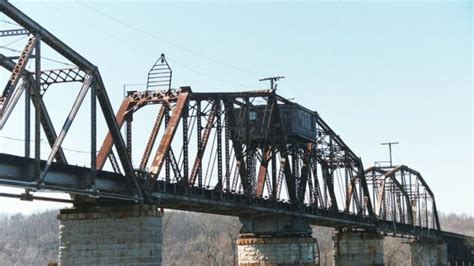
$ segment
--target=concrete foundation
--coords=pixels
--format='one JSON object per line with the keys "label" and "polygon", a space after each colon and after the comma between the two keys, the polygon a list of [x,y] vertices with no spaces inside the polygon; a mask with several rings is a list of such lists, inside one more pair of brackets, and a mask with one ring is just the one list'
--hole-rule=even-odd
{"label": "concrete foundation", "polygon": [[429,265],[448,265],[447,252],[447,244],[443,243],[432,240],[419,240],[410,244],[411,256],[411,261],[412,265],[428,266]]}
{"label": "concrete foundation", "polygon": [[346,266],[353,265],[384,265],[384,253],[383,236],[378,233],[372,232],[340,232],[336,234],[334,241],[334,261],[335,265],[342,265]]}
{"label": "concrete foundation", "polygon": [[243,236],[237,240],[238,258],[238,262],[239,266],[246,266],[269,265],[273,266],[280,265],[317,265],[315,261],[316,252],[315,239],[310,237],[247,237]]}
{"label": "concrete foundation", "polygon": [[161,221],[162,213],[154,206],[142,205],[103,207],[84,210],[74,209],[63,209],[58,216],[60,223],[60,230],[59,265],[162,265],[162,240]]}

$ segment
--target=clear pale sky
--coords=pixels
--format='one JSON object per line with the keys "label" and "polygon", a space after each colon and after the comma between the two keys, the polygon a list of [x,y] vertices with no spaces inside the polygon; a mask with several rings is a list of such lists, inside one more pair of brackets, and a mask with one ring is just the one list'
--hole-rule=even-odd
{"label": "clear pale sky", "polygon": [[[11,1],[19,8],[93,63],[99,67],[115,110],[121,102],[123,84],[145,83],[148,70],[161,53],[165,53],[173,69],[173,87],[190,85],[194,91],[225,91],[257,89],[268,86],[257,79],[272,75],[283,75],[287,78],[279,82],[278,93],[318,112],[364,162],[367,168],[375,161],[388,160],[388,151],[379,144],[386,141],[399,141],[400,145],[394,146],[394,160],[396,164],[405,164],[421,172],[435,194],[439,210],[474,215],[472,144],[472,100],[472,62],[473,8],[471,2],[337,2],[257,2],[186,2],[111,2]],[[80,113],[64,146],[77,150],[88,150],[88,110]],[[22,142],[4,138],[23,136],[22,128],[10,122],[0,134],[0,152],[21,154]],[[63,102],[63,96],[70,96],[68,89],[58,88],[47,92],[46,102],[55,105],[52,110],[64,115],[53,118],[57,128],[61,127],[71,102]],[[63,205],[44,203],[29,203],[0,198],[0,212],[21,212],[28,213],[46,208],[56,208]],[[88,154],[76,152],[71,155],[77,164],[87,164]],[[8,47],[21,49],[24,40]],[[62,60],[45,49],[45,56]],[[22,113],[17,111],[12,119],[22,119]],[[102,140],[105,130],[101,126],[98,141]],[[2,83],[8,77],[2,72]],[[12,25],[2,25],[3,30]],[[13,54],[2,49],[3,54]],[[4,46],[8,41],[0,40]]]}

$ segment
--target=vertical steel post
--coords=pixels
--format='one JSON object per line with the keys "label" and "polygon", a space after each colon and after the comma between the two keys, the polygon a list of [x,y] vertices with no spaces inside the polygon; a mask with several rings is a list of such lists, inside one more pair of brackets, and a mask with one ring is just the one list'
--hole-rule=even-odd
{"label": "vertical steel post", "polygon": [[292,164],[293,172],[292,177],[293,175],[292,181],[294,190],[292,192],[295,197],[295,200],[297,200],[298,193],[297,189],[299,188],[300,179],[301,177],[300,173],[299,156],[298,151],[299,153],[299,147],[294,147],[294,148],[291,152]]}
{"label": "vertical steel post", "polygon": [[[169,149],[166,154],[165,161],[165,177],[166,183],[169,183],[171,179],[170,174],[170,169],[171,171],[170,164],[170,159],[169,155],[170,155]],[[165,128],[167,127],[170,119],[170,110],[168,107],[165,112]],[[171,142],[170,145],[171,147]]]}
{"label": "vertical steel post", "polygon": [[216,99],[216,107],[217,113],[215,114],[217,119],[216,124],[217,143],[217,147],[218,173],[218,180],[217,185],[220,190],[222,190],[222,179],[223,175],[222,162],[222,136],[221,115],[221,101],[220,99]]}
{"label": "vertical steel post", "polygon": [[[348,180],[353,176],[349,177],[349,173],[348,173],[350,165],[347,154],[348,153],[344,151],[344,172],[345,192],[345,197],[346,203],[345,210],[348,211],[349,211],[350,204],[351,198],[352,195],[350,195],[349,188],[350,187],[353,189],[351,190],[356,190],[356,186],[352,187],[352,184],[348,183],[352,181]],[[359,200],[357,199],[354,197],[355,200]]]}
{"label": "vertical steel post", "polygon": [[91,103],[91,159],[91,174],[90,187],[95,190],[96,178],[96,167],[97,145],[97,114],[96,110],[97,105],[96,98],[96,85],[95,80],[92,84],[92,88],[90,89]]}
{"label": "vertical steel post", "polygon": [[[245,144],[245,150],[247,169],[247,175],[248,179],[247,182],[248,190],[243,192],[250,194],[254,189],[251,185],[255,182],[252,182],[253,178],[252,173],[252,160],[253,154],[251,150],[250,128],[250,101],[249,97],[246,97],[245,100]],[[245,187],[242,183],[242,185],[245,190]]]}
{"label": "vertical steel post", "polygon": [[225,177],[226,178],[225,183],[225,188],[229,191],[231,190],[230,183],[230,143],[229,145],[230,138],[230,134],[229,123],[228,118],[226,113],[225,115],[225,141],[225,166],[226,170]]}
{"label": "vertical steel post", "polygon": [[[200,100],[197,100],[196,103],[196,109],[197,137],[197,150],[200,150],[202,147],[202,134],[201,111],[201,104]],[[198,187],[202,187],[202,160],[199,161],[198,172]]]}
{"label": "vertical steel post", "polygon": [[[189,176],[189,171],[188,160],[189,162],[188,155],[188,125],[189,107],[189,103],[187,103],[184,108],[182,115],[183,136],[183,178],[184,184],[188,184]],[[185,186],[187,190],[187,188],[189,186]]]}
{"label": "vertical steel post", "polygon": [[30,150],[31,122],[31,113],[30,94],[31,84],[29,80],[27,80],[28,84],[25,89],[25,133],[25,152],[25,157],[28,158],[30,157]]}
{"label": "vertical steel post", "polygon": [[275,112],[279,110],[276,107],[278,103],[276,99],[273,95],[270,100],[272,101],[272,106],[270,122],[271,132],[271,151],[272,155],[271,159],[272,177],[272,193],[271,198],[275,201],[277,201],[277,191],[278,187],[277,182],[277,162],[276,141],[275,116],[280,114],[275,114]]}
{"label": "vertical steel post", "polygon": [[[35,108],[35,166],[35,174],[40,181],[40,175],[41,171],[40,166],[41,150],[40,152],[41,146],[41,122],[40,124],[41,118],[41,108]],[[41,38],[38,33],[36,37],[37,41],[35,49],[35,81],[34,92],[39,99],[41,97],[40,93],[41,87],[41,77],[40,79],[41,73]]]}
{"label": "vertical steel post", "polygon": [[133,116],[133,112],[131,112],[127,117],[125,120],[126,139],[126,144],[127,152],[128,156],[133,163],[132,156],[132,126]]}

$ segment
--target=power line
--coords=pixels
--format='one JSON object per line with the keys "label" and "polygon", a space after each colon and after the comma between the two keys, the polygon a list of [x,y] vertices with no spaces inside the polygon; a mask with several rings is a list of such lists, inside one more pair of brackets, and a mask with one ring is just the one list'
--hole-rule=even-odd
{"label": "power line", "polygon": [[13,44],[19,42],[19,41],[27,38],[27,36],[24,36],[8,43],[3,45],[4,47],[5,45],[5,47]]}
{"label": "power line", "polygon": [[0,22],[4,22],[3,23],[17,26],[21,26],[19,24],[9,21],[1,19],[0,18]]}
{"label": "power line", "polygon": [[[66,65],[75,67],[75,65],[62,61],[57,60],[42,56],[40,57],[44,60],[53,62]],[[9,51],[18,53],[22,53],[22,51],[12,48],[6,46],[11,44],[11,43],[6,45],[0,46],[0,49],[4,49]],[[18,41],[20,40],[17,40],[14,42]]]}
{"label": "power line", "polygon": [[[86,151],[78,150],[62,147],[62,149],[68,151],[78,153],[86,154],[90,154],[91,153],[90,151]],[[0,136],[0,138],[1,138],[14,141],[23,142],[26,140],[18,138],[17,138],[5,136]],[[48,143],[42,139],[40,139],[40,142],[43,144],[48,144],[49,146],[49,143]],[[30,140],[30,142],[34,142],[34,140]],[[12,148],[14,147],[9,147]]]}
{"label": "power line", "polygon": [[86,4],[75,0],[76,3],[97,13],[109,19],[129,28],[146,35],[161,42],[163,42],[169,45],[189,53],[208,60],[221,65],[252,75],[261,76],[261,75],[252,71],[230,64],[221,61],[216,59],[200,53],[196,51],[175,43],[161,38],[152,33],[148,32],[128,23],[116,18]]}
{"label": "power line", "polygon": [[[76,1],[76,3],[85,7],[120,24],[158,40],[164,42],[177,48],[220,64],[236,69],[240,71],[249,73],[257,75],[257,74],[251,72],[241,68],[228,64],[223,63],[213,58],[206,56],[182,46],[166,40],[160,38],[155,35],[140,29],[123,21],[119,20],[92,7],[83,3]],[[178,62],[173,59],[174,63],[184,68],[197,74],[208,78],[216,81],[244,88],[253,88],[253,86],[248,85],[237,82],[231,81],[213,76],[205,73],[194,68]],[[0,49],[4,49],[12,52],[21,53],[21,51],[8,46],[21,40],[27,37],[23,37],[14,41],[1,46],[0,45]],[[61,61],[45,57],[40,57],[45,60],[53,62],[70,66],[74,66],[74,65]],[[0,20],[0,21],[5,23],[14,24],[4,20]]]}
{"label": "power line", "polygon": [[169,57],[166,58],[171,59],[170,61],[177,65],[187,69],[199,75],[201,75],[213,80],[232,85],[237,86],[244,88],[252,88],[253,86],[248,85],[236,82],[234,82],[215,77],[202,72],[192,68],[184,64],[182,64],[173,59]]}

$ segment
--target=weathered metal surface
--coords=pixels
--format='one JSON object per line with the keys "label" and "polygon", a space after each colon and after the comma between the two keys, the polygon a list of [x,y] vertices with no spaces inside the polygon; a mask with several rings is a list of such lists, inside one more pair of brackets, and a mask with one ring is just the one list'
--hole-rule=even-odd
{"label": "weathered metal surface", "polygon": [[162,123],[164,116],[165,112],[168,108],[166,106],[162,106],[156,118],[151,132],[144,151],[143,156],[140,163],[140,169],[145,169],[147,165],[152,149],[157,137],[159,129]]}
{"label": "weathered metal surface", "polygon": [[269,161],[270,161],[271,157],[271,146],[267,145],[262,151],[262,156],[261,163],[258,174],[257,179],[257,181],[255,195],[257,198],[261,198],[263,194],[264,189],[264,185],[268,174],[267,170]]}
{"label": "weathered metal surface", "polygon": [[[103,168],[108,157],[110,151],[113,145],[112,133],[111,135],[110,131],[106,136],[99,151],[98,150],[96,165],[97,169],[100,170]],[[116,122],[118,127],[121,128],[125,120],[125,116],[131,105],[131,98],[127,97],[122,102],[119,108],[115,117]]]}
{"label": "weathered metal surface", "polygon": [[435,203],[434,196],[426,183],[423,179],[420,173],[406,166],[402,165],[401,166],[385,167],[371,167],[365,170],[367,178],[372,185],[374,198],[375,212],[380,219],[394,220],[410,224],[415,224],[440,230],[440,225]]}
{"label": "weathered metal surface", "polygon": [[[302,217],[312,223],[336,227],[351,227],[435,238],[443,237],[438,220],[434,195],[424,178],[414,170],[405,166],[395,169],[376,169],[365,173],[361,160],[317,113],[277,95],[275,90],[265,90],[234,92],[192,92],[188,86],[178,90],[170,89],[170,80],[165,90],[130,91],[118,111],[114,113],[98,68],[5,0],[0,0],[0,11],[21,26],[23,30],[34,34],[35,45],[28,46],[22,54],[7,58],[0,54],[1,65],[13,74],[2,95],[4,104],[14,103],[24,89],[35,107],[35,160],[29,159],[29,103],[25,109],[25,137],[25,159],[0,154],[0,185],[62,192],[94,198],[87,203],[99,204],[104,200],[129,200],[144,203],[159,204],[164,207],[249,217],[264,215],[285,215]],[[84,72],[91,75],[91,99],[97,99],[108,128],[106,138],[96,158],[95,143],[96,106],[91,105],[91,162],[96,168],[79,168],[68,165],[61,143],[64,133],[58,138],[50,118],[57,115],[48,113],[47,106],[42,100],[41,87],[67,82],[86,83]],[[160,105],[165,112],[153,129],[138,172],[133,168],[131,157],[132,137],[131,114],[138,116],[139,109],[152,104]],[[77,67],[60,70],[42,70],[40,45],[48,46]],[[47,163],[40,161],[40,125],[44,128],[48,140],[53,148]],[[114,145],[117,156],[115,167],[117,172],[123,170],[123,175],[100,171]],[[166,126],[150,168],[147,172],[147,162],[156,139],[159,125],[164,118]],[[24,63],[35,49],[35,72],[25,70]],[[119,130],[127,117],[127,142]],[[45,184],[38,188],[37,181],[42,170]],[[14,91],[21,78],[29,85]],[[198,152],[189,156],[190,146],[198,148]],[[166,169],[164,178],[159,173],[164,164]],[[413,191],[414,187],[423,190],[423,195]],[[198,132],[199,137],[191,138],[193,132]],[[74,105],[75,113],[81,104]],[[153,69],[151,77],[159,73]],[[410,183],[410,174],[416,184]],[[84,98],[82,93],[77,100]],[[73,117],[66,124],[72,123]]]}
{"label": "weathered metal surface", "polygon": [[27,35],[30,33],[27,30],[23,29],[10,29],[8,30],[1,30],[0,33],[0,37],[12,36]]}
{"label": "weathered metal surface", "polygon": [[206,125],[202,134],[197,137],[200,138],[200,141],[196,157],[189,179],[189,185],[192,186],[194,185],[200,166],[201,168],[202,161],[207,145],[209,138],[210,132],[214,125],[214,123],[217,113],[219,110],[217,109],[218,105],[215,103],[213,103],[212,110],[210,114]]}
{"label": "weathered metal surface", "polygon": [[162,140],[159,145],[152,164],[151,169],[151,173],[154,177],[159,174],[164,161],[165,156],[169,152],[171,142],[175,133],[177,129],[178,124],[182,116],[182,112],[186,106],[188,99],[188,92],[182,92],[177,98],[176,104],[172,110],[172,115],[168,124],[166,127]]}
{"label": "weathered metal surface", "polygon": [[[24,67],[26,61],[35,49],[35,59],[34,80],[31,91],[27,91],[27,96],[31,97],[34,102],[36,108],[35,113],[35,137],[34,141],[35,151],[36,167],[35,174],[37,179],[40,180],[39,174],[42,169],[40,169],[40,138],[41,133],[40,128],[41,124],[45,127],[51,127],[46,130],[49,142],[53,143],[57,141],[52,124],[48,122],[48,118],[43,118],[46,107],[38,100],[41,93],[41,77],[42,73],[47,73],[42,67],[41,44],[43,44],[60,54],[72,65],[76,65],[78,70],[74,73],[89,73],[93,76],[94,98],[97,98],[114,143],[123,169],[126,174],[123,178],[127,180],[129,184],[129,188],[141,198],[141,192],[138,188],[138,186],[134,171],[118,126],[114,118],[114,114],[98,69],[87,60],[65,44],[44,28],[20,11],[7,1],[2,0],[0,3],[0,11],[11,19],[25,30],[35,34],[29,41],[27,46],[20,56],[11,58],[18,58],[16,65],[11,69],[12,77],[2,95],[2,103],[8,103],[12,90],[17,86],[15,84],[22,75],[27,76]],[[48,79],[49,83],[43,85],[73,81],[83,82],[85,81],[69,75],[64,76],[62,71],[57,72],[51,71],[50,73],[57,73],[55,80]],[[59,161],[66,162],[62,148],[58,144],[53,150],[58,150],[51,157]],[[25,109],[25,121],[29,121],[29,104]],[[25,154],[29,155],[29,143],[25,147]],[[95,151],[93,151],[91,157],[91,161],[95,162]],[[30,130],[27,122],[24,129]],[[25,137],[29,140],[29,134],[25,132]],[[91,137],[96,134],[91,129]],[[95,172],[94,168],[89,171]],[[90,109],[95,112],[95,108]],[[96,124],[92,120],[91,124]],[[92,177],[96,174],[92,172]]]}
{"label": "weathered metal surface", "polygon": [[41,82],[43,90],[46,90],[49,86],[53,84],[73,82],[82,82],[85,80],[87,73],[79,68],[66,68],[62,69],[56,69],[43,71],[41,74]]}

